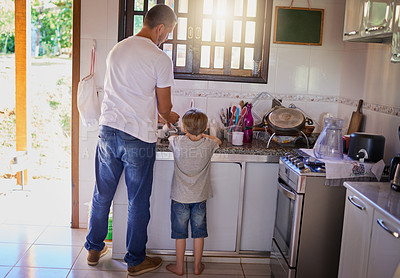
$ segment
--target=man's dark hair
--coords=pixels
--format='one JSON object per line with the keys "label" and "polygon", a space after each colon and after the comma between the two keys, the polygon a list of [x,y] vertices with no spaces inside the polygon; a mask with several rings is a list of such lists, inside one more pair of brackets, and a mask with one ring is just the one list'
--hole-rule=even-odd
{"label": "man's dark hair", "polygon": [[149,10],[146,14],[144,21],[144,25],[148,26],[152,29],[160,24],[164,24],[167,27],[171,27],[177,20],[177,18],[174,12],[169,6],[162,4],[157,4]]}

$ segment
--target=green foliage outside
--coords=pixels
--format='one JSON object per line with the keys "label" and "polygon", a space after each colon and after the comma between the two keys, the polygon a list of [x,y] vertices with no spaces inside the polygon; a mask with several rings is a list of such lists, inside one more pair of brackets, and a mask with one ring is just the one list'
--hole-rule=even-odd
{"label": "green foliage outside", "polygon": [[[31,31],[33,33],[34,57],[46,55],[55,56],[63,54],[71,55],[72,37],[72,0],[31,0]],[[0,18],[2,19],[0,23],[0,53],[14,53],[15,23],[15,10],[14,0],[0,0]]]}
{"label": "green foliage outside", "polygon": [[[72,0],[31,0],[32,56],[28,74],[28,137],[30,166],[29,170],[33,178],[58,179],[70,180],[70,165],[71,151],[70,147],[71,137],[71,83],[72,63],[71,59],[72,47]],[[0,100],[0,186],[3,178],[12,178],[14,174],[9,171],[10,158],[15,152],[16,147],[15,104],[15,59],[14,48],[15,26],[15,0],[0,0]]]}

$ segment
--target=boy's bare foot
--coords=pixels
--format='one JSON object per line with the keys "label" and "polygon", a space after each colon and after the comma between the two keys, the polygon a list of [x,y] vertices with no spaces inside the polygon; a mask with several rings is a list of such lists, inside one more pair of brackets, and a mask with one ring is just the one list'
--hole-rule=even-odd
{"label": "boy's bare foot", "polygon": [[196,264],[194,267],[194,274],[199,275],[202,273],[205,267],[206,266],[202,263],[200,263],[200,265],[196,267]]}
{"label": "boy's bare foot", "polygon": [[166,267],[167,270],[172,272],[180,276],[183,275],[184,271],[183,273],[183,269],[178,269],[178,268],[176,264],[168,264]]}

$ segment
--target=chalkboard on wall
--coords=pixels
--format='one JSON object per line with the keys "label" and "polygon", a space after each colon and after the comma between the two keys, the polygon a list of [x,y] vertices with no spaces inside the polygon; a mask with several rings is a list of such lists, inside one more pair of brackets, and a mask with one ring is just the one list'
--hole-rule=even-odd
{"label": "chalkboard on wall", "polygon": [[287,7],[280,7],[276,6],[275,19],[274,43],[285,44],[319,45],[322,45],[323,24],[324,18],[324,9],[293,8]]}

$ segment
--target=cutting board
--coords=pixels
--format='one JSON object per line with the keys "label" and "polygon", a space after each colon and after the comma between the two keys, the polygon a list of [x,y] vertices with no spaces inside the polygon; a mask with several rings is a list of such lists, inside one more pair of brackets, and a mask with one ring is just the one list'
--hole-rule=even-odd
{"label": "cutting board", "polygon": [[354,132],[356,132],[360,131],[360,128],[363,117],[363,115],[361,112],[361,108],[364,100],[360,99],[358,105],[357,110],[353,112],[351,117],[348,130],[346,134],[349,135]]}

